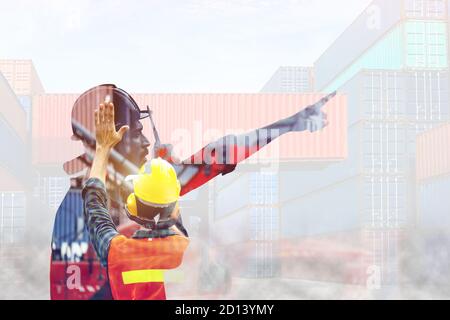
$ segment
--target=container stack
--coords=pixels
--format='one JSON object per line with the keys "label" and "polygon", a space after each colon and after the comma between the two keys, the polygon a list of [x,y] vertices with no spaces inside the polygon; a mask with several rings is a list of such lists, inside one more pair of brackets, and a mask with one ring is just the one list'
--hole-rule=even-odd
{"label": "container stack", "polygon": [[270,79],[264,86],[261,91],[261,93],[303,93],[314,92],[314,88],[313,67],[282,66],[274,73]]}
{"label": "container stack", "polygon": [[31,172],[31,164],[28,159],[27,122],[26,113],[11,86],[1,71],[2,65],[0,64],[0,143],[2,150],[0,157],[0,268],[4,271],[0,277],[0,283],[3,289],[3,296],[11,298],[21,297],[21,293],[14,289],[25,285],[24,273],[26,260],[24,253],[26,241],[26,213],[30,206],[27,200],[32,184],[30,180]]}
{"label": "container stack", "polygon": [[416,181],[417,203],[417,220],[416,229],[420,237],[415,253],[414,262],[417,266],[415,270],[423,282],[441,292],[448,291],[450,284],[450,278],[447,271],[450,261],[450,257],[448,249],[450,245],[450,199],[448,195],[450,188],[450,124],[447,123],[419,135],[417,141],[417,162]]}
{"label": "container stack", "polygon": [[32,61],[30,60],[22,60],[0,59],[0,71],[8,82],[20,103],[26,115],[26,123],[28,134],[31,130],[31,124],[32,100],[34,95],[40,94],[44,93],[44,88],[42,84]]}
{"label": "container stack", "polygon": [[[449,108],[448,3],[444,0],[433,1],[404,0],[398,1],[376,0],[357,18],[318,60],[315,65],[316,90],[326,92],[337,90],[348,97],[348,120],[349,156],[346,161],[322,173],[323,179],[319,188],[309,189],[302,205],[308,209],[316,204],[312,199],[330,199],[329,204],[322,207],[322,211],[353,219],[354,223],[346,225],[345,229],[358,228],[362,230],[362,241],[367,252],[364,265],[370,270],[379,270],[379,286],[398,284],[400,249],[399,243],[408,229],[415,223],[416,211],[415,169],[416,137],[422,132],[433,128],[448,120],[450,115]],[[346,210],[336,209],[337,204]]]}

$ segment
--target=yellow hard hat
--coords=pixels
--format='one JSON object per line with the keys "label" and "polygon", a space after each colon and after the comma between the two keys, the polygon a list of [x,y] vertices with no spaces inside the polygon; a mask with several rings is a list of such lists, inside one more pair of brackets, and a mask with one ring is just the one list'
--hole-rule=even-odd
{"label": "yellow hard hat", "polygon": [[[141,211],[146,211],[150,213],[144,215],[148,218],[152,218],[153,213],[166,213],[173,210],[179,198],[181,188],[174,167],[168,162],[160,158],[156,158],[146,163],[140,170],[139,174],[131,177],[134,188],[134,192],[128,196],[127,203],[127,211],[133,216],[142,216]],[[138,207],[145,208],[145,210],[138,210]]]}

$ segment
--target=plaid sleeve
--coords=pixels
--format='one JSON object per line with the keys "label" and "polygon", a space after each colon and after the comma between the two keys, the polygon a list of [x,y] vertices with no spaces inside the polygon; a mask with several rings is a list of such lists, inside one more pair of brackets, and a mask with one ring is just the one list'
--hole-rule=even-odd
{"label": "plaid sleeve", "polygon": [[103,266],[107,266],[108,253],[111,240],[119,234],[114,223],[111,218],[107,208],[107,195],[105,186],[103,182],[96,178],[91,178],[86,183],[83,189],[82,194],[84,202],[84,218],[90,235],[90,239]]}

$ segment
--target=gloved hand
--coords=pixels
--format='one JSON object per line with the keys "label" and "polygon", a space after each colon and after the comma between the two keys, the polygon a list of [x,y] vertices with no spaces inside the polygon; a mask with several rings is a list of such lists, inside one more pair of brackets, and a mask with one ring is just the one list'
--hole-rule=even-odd
{"label": "gloved hand", "polygon": [[336,92],[333,93],[323,98],[315,104],[309,106],[295,115],[294,114],[295,121],[293,125],[292,131],[301,131],[310,130],[308,131],[313,132],[324,129],[328,125],[327,116],[321,109],[326,103],[336,95]]}

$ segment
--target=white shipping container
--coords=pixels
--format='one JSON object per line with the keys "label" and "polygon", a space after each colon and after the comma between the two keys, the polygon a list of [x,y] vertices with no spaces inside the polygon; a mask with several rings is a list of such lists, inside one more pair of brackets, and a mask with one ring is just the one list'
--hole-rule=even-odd
{"label": "white shipping container", "polygon": [[436,122],[448,120],[450,116],[449,95],[449,71],[400,71],[378,70],[363,70],[338,90],[347,95],[349,107],[349,126],[362,119],[373,120],[386,120],[392,122],[406,120],[411,121]]}
{"label": "white shipping container", "polygon": [[450,176],[438,177],[440,178],[430,179],[418,186],[419,198],[419,212],[418,223],[421,228],[426,228],[445,229],[450,230],[450,199],[449,195],[450,185]]}

